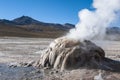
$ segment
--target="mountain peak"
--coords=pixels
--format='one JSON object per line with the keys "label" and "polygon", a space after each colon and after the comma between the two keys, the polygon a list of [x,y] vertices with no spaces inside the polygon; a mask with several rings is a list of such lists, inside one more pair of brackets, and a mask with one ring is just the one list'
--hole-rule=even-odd
{"label": "mountain peak", "polygon": [[28,16],[22,16],[20,17],[13,20],[11,20],[19,25],[24,25],[35,24],[39,24],[40,22]]}
{"label": "mountain peak", "polygon": [[[28,16],[24,16],[24,15],[20,17],[19,18],[20,19],[32,19],[32,18]],[[18,18],[17,18],[17,19],[18,19]]]}

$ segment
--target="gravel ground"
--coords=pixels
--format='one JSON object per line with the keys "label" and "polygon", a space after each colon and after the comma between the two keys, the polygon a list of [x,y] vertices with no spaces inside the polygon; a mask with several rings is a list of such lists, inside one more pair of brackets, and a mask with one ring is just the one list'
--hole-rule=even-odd
{"label": "gravel ground", "polygon": [[[58,70],[57,70],[39,69],[26,64],[24,63],[29,63],[31,62],[39,59],[39,54],[40,56],[41,51],[48,47],[49,43],[54,40],[53,39],[43,38],[28,38],[10,37],[0,37],[0,80],[120,80],[120,74],[116,72],[105,71],[101,70],[93,69],[85,69],[85,68],[69,71],[64,71],[62,72]],[[115,60],[120,60],[120,41],[94,41],[96,44],[100,46],[105,50],[106,56],[107,57],[111,58]]]}

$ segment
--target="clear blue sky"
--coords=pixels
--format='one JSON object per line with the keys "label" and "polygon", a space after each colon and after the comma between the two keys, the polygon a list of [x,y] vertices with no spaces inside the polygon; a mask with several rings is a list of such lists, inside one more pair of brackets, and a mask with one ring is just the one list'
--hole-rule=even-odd
{"label": "clear blue sky", "polygon": [[78,21],[78,11],[79,11],[84,8],[87,8],[92,9],[91,5],[92,1],[93,0],[0,0],[0,18],[3,19],[8,19],[10,20],[23,15],[32,17],[33,18],[44,22],[55,23],[60,23],[64,24],[65,23],[69,23],[76,24]]}

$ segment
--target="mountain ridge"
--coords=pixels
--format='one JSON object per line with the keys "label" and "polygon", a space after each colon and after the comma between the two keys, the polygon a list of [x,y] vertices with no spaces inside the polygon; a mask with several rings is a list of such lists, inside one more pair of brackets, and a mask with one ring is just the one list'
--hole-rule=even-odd
{"label": "mountain ridge", "polygon": [[20,37],[44,37],[48,38],[48,37],[52,38],[61,36],[66,34],[69,30],[69,29],[74,28],[74,25],[69,23],[64,24],[52,23],[47,23],[36,20],[28,16],[21,16],[21,17],[11,20],[4,19],[0,19],[0,36],[11,36],[15,37],[13,36],[17,37],[15,36]]}
{"label": "mountain ridge", "polygon": [[17,18],[16,18],[12,20],[2,19],[0,19],[0,22],[2,22],[6,24],[20,25],[27,25],[36,24],[49,25],[57,25],[68,26],[73,28],[74,26],[74,24],[67,23],[63,24],[55,23],[50,23],[42,22],[33,18],[32,18],[28,16],[22,16]]}
{"label": "mountain ridge", "polygon": [[[70,29],[74,28],[76,26],[73,24],[67,23],[63,24],[55,23],[47,23],[39,21],[28,16],[22,16],[17,18],[16,18],[12,20],[2,19],[0,19],[0,36],[8,36],[12,35],[10,36],[25,37],[58,37],[64,35],[68,33]],[[109,38],[109,34],[111,36],[112,34],[112,37],[117,35],[117,39],[119,38],[120,40],[120,28],[118,27],[109,27],[106,32],[107,34],[107,38]]]}

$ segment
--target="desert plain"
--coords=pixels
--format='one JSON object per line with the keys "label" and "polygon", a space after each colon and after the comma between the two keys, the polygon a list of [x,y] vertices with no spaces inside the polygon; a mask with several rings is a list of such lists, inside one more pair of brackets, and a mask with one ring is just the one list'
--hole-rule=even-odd
{"label": "desert plain", "polygon": [[[40,56],[40,55],[49,45],[54,39],[50,38],[33,38],[15,37],[0,37],[0,80],[120,80],[120,73],[118,72],[114,72],[101,70],[95,69],[90,69],[82,68],[69,71],[62,71],[52,69],[52,70],[37,68],[27,64],[39,60]],[[91,41],[93,42],[102,48],[105,52],[106,57],[110,58],[114,60],[120,61],[120,41],[113,41],[103,40],[99,41],[95,40],[96,41]]]}

